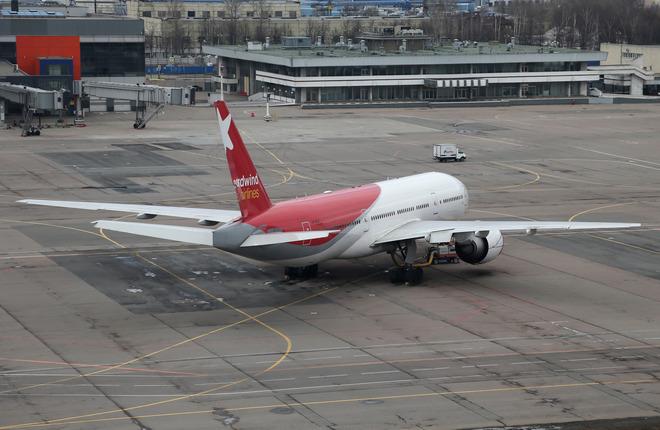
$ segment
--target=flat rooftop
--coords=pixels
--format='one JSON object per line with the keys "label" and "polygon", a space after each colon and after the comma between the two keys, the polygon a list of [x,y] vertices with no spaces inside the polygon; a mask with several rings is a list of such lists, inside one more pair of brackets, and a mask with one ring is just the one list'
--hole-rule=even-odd
{"label": "flat rooftop", "polygon": [[587,51],[583,50],[522,45],[518,45],[509,50],[506,44],[496,44],[482,43],[477,46],[471,46],[457,50],[450,45],[434,47],[433,49],[410,51],[403,53],[374,51],[360,52],[358,38],[353,49],[331,46],[304,48],[284,48],[280,45],[272,45],[266,50],[248,50],[246,45],[233,45],[203,46],[204,53],[232,58],[257,61],[298,67],[326,65],[348,65],[341,62],[390,65],[406,63],[413,64],[473,63],[544,62],[567,61],[604,61],[607,57],[607,53],[599,51]]}

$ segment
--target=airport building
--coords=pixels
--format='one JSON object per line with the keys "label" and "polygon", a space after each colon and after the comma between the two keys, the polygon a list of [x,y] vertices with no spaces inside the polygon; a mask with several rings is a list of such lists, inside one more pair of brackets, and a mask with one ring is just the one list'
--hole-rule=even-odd
{"label": "airport building", "polygon": [[586,96],[590,85],[601,80],[600,72],[587,69],[606,59],[607,54],[602,52],[530,46],[514,46],[510,44],[453,42],[432,46],[429,39],[419,30],[394,28],[364,35],[357,41],[343,40],[328,46],[306,37],[282,38],[282,45],[251,43],[247,46],[203,46],[203,53],[217,56],[223,68],[223,89],[249,95],[264,91],[300,104],[349,103],[366,103],[400,101],[457,101],[543,97],[567,97]]}
{"label": "airport building", "polygon": [[[143,22],[139,19],[123,17],[99,16],[68,16],[62,11],[48,11],[37,9],[1,10],[0,28],[0,81],[50,91],[63,91],[65,108],[72,112],[75,81],[122,83],[132,84],[145,82],[145,47]],[[88,106],[86,99],[83,107],[96,111],[115,110],[131,110],[130,101],[90,97]]]}
{"label": "airport building", "polygon": [[603,88],[606,92],[613,93],[635,95],[650,95],[657,96],[660,92],[660,45],[638,45],[611,43],[601,43],[600,50],[608,54],[607,58],[598,69],[604,73]]}
{"label": "airport building", "polygon": [[46,89],[71,89],[74,80],[138,83],[145,80],[144,41],[143,22],[138,19],[101,16],[71,17],[59,12],[49,12],[25,10],[14,12],[3,9],[0,21],[0,59],[7,63],[14,64],[16,72],[26,77],[25,81]]}

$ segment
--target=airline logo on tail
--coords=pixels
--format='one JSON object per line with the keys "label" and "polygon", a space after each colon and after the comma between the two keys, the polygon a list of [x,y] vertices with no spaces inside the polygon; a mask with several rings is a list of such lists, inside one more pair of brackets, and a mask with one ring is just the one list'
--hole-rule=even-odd
{"label": "airline logo on tail", "polygon": [[232,121],[231,116],[228,112],[224,119],[222,119],[221,114],[219,109],[216,109],[216,111],[219,127],[219,131],[222,142],[224,147],[228,150],[233,150],[233,143],[229,135],[229,131]]}
{"label": "airline logo on tail", "polygon": [[214,105],[218,122],[219,133],[224,147],[228,165],[238,201],[242,216],[244,222],[249,219],[269,209],[272,205],[262,181],[259,176],[226,104],[224,101],[216,101]]}
{"label": "airline logo on tail", "polygon": [[237,190],[237,193],[240,200],[246,200],[259,198],[260,194],[258,188],[249,188],[245,190],[241,189],[244,187],[248,187],[252,186],[259,185],[260,182],[258,176],[251,176],[247,177],[243,176],[243,177],[235,179],[232,181]]}

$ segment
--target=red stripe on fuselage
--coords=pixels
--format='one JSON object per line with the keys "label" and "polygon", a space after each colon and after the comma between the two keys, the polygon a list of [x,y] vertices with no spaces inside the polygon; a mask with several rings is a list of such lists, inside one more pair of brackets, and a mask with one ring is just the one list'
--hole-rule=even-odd
{"label": "red stripe on fuselage", "polygon": [[[264,212],[247,220],[247,223],[265,232],[280,231],[327,230],[343,230],[348,227],[362,215],[364,211],[372,205],[380,194],[380,187],[374,183],[363,186],[335,191],[331,193],[314,195],[282,202],[276,204]],[[305,245],[317,245],[322,244],[332,239],[334,234],[327,238],[313,240],[311,243],[305,242]]]}

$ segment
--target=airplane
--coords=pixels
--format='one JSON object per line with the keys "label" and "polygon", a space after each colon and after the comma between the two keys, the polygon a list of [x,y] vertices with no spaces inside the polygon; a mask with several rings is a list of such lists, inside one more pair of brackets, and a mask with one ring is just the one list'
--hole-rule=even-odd
{"label": "airplane", "polygon": [[[239,211],[216,209],[107,203],[25,199],[21,203],[79,209],[113,211],[136,214],[138,219],[151,219],[160,215],[198,220],[200,225],[220,227],[207,228],[106,220],[95,221],[94,225],[100,229],[213,247],[248,258],[285,267],[285,276],[289,279],[305,279],[317,276],[319,263],[332,259],[353,259],[385,252],[390,254],[398,266],[389,272],[392,283],[418,284],[422,279],[423,267],[433,262],[433,252],[439,246],[453,245],[457,258],[469,264],[488,263],[500,255],[503,248],[503,233],[523,232],[533,234],[539,231],[561,230],[620,229],[639,227],[639,223],[459,220],[468,209],[469,195],[465,185],[453,176],[438,172],[429,172],[273,203],[253,163],[225,102],[221,100],[214,103],[220,135],[239,206]],[[417,251],[424,246],[427,250],[426,258]]]}

